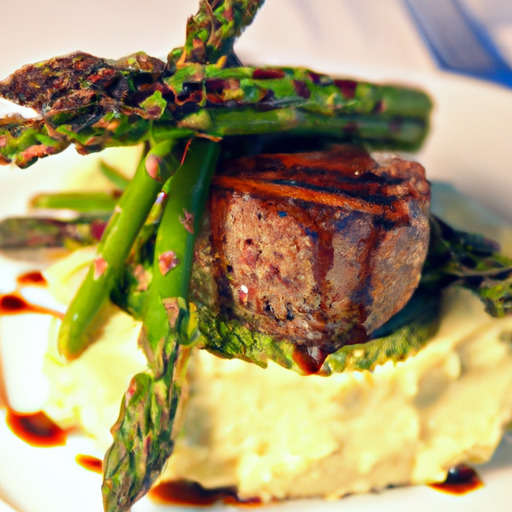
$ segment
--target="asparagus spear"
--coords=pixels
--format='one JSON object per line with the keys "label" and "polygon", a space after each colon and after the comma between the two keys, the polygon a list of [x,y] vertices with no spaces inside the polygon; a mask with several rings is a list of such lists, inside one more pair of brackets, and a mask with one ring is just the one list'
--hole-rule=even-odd
{"label": "asparagus spear", "polygon": [[204,206],[219,153],[219,144],[206,140],[193,140],[183,164],[171,179],[170,195],[158,230],[155,247],[153,277],[143,315],[143,326],[140,341],[150,364],[148,372],[136,376],[129,388],[118,421],[113,429],[114,443],[105,456],[103,490],[105,510],[109,512],[128,510],[133,503],[147,492],[160,473],[163,466],[172,452],[178,428],[176,415],[180,401],[184,370],[188,356],[188,346],[197,339],[197,322],[187,303],[195,236],[199,228]]}
{"label": "asparagus spear", "polygon": [[[104,464],[104,481],[102,487],[104,507],[105,512],[124,512],[130,510],[131,505],[146,493],[159,475],[164,464],[172,451],[178,425],[173,426],[180,405],[181,389],[184,378],[184,368],[183,361],[187,361],[188,349],[180,344],[179,334],[166,338],[162,351],[167,363],[164,374],[156,375],[151,371],[137,374],[132,380],[124,398],[118,420],[111,430],[115,440],[105,455]],[[180,331],[187,330],[186,320],[180,320],[176,325],[176,329]]]}
{"label": "asparagus spear", "polygon": [[57,138],[53,137],[48,134],[48,128],[42,119],[25,119],[19,115],[10,115],[0,120],[0,164],[7,164],[14,161],[18,167],[23,168],[27,167],[42,157],[59,153],[68,147],[71,142],[61,137]]}
{"label": "asparagus spear", "polygon": [[229,56],[233,51],[233,44],[244,28],[249,25],[264,2],[264,0],[244,0],[240,1],[228,0],[214,0],[209,2],[201,2],[197,13],[187,21],[186,40],[184,47],[175,49],[168,55],[168,67],[172,69],[185,63],[190,62],[198,63],[215,62],[223,56]]}
{"label": "asparagus spear", "polygon": [[[219,154],[219,145],[210,141],[194,139],[189,147],[185,161],[171,181],[169,195],[162,219],[158,228],[155,246],[152,279],[149,294],[143,314],[145,341],[142,345],[150,363],[158,352],[158,345],[168,329],[168,311],[161,305],[164,298],[188,298],[194,244],[209,189],[209,185]],[[149,325],[153,326],[150,330]]]}
{"label": "asparagus spear", "polygon": [[129,184],[130,180],[117,169],[103,161],[100,161],[99,168],[103,175],[119,190],[124,190]]}
{"label": "asparagus spear", "polygon": [[99,244],[97,254],[80,289],[68,308],[60,329],[58,343],[60,352],[70,359],[78,357],[91,341],[88,329],[97,317],[115,284],[115,280],[162,186],[162,181],[166,181],[178,164],[172,154],[173,141],[165,141],[153,147],[141,161],[133,179],[123,194]]}
{"label": "asparagus spear", "polygon": [[50,193],[42,193],[35,196],[31,199],[30,204],[31,208],[58,209],[68,209],[83,213],[104,211],[102,212],[112,212],[116,205],[120,195],[120,191],[113,191],[111,192],[72,192]]}
{"label": "asparagus spear", "polygon": [[[223,68],[218,65],[185,64],[170,75],[153,63],[152,83],[139,90],[136,79],[137,73],[124,62],[111,62],[84,54],[74,54],[21,70],[0,84],[0,94],[23,105],[33,107],[43,115],[42,121],[30,123],[16,117],[0,129],[0,154],[5,162],[13,161],[23,167],[48,154],[52,154],[74,143],[81,154],[97,151],[109,146],[134,144],[147,139],[151,131],[155,140],[190,137],[194,133],[212,137],[277,132],[302,133],[306,131],[348,140],[364,140],[412,150],[421,143],[427,132],[431,103],[427,95],[415,89],[337,79],[300,68],[261,68],[249,67]],[[27,79],[35,83],[49,82],[60,101],[27,87]],[[111,78],[104,84],[98,84],[92,80],[100,72]],[[113,91],[113,83],[122,83],[121,92]],[[67,66],[78,68],[73,73]]]}
{"label": "asparagus spear", "polygon": [[431,215],[431,236],[429,253],[422,276],[422,286],[432,289],[437,289],[453,284],[467,288],[476,294],[484,304],[488,314],[495,317],[501,317],[512,312],[512,259],[500,253],[498,244],[480,235],[465,232],[452,228],[440,219]]}
{"label": "asparagus spear", "polygon": [[152,208],[133,245],[124,267],[124,271],[111,295],[111,299],[117,306],[126,311],[135,318],[141,319],[148,293],[148,288],[152,278],[152,266],[154,254],[154,242],[158,228],[168,201],[171,185],[170,178],[163,186]]}
{"label": "asparagus spear", "polygon": [[36,248],[53,247],[76,248],[81,246],[92,245],[98,242],[104,230],[108,220],[108,216],[88,216],[69,220],[65,220],[46,217],[13,217],[5,219],[0,222],[0,249]]}

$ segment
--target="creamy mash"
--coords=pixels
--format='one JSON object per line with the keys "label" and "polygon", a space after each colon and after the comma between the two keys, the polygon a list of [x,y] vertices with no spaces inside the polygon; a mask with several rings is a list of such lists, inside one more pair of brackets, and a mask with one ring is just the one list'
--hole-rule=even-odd
{"label": "creamy mash", "polygon": [[439,334],[417,355],[397,364],[388,363],[371,372],[350,372],[324,377],[313,376],[303,377],[271,363],[266,370],[240,361],[218,359],[203,351],[196,353],[191,366],[191,392],[183,432],[164,476],[169,479],[192,478],[207,487],[236,485],[242,497],[260,496],[264,499],[320,495],[332,497],[384,487],[390,484],[420,483],[442,481],[451,467],[462,462],[482,462],[489,459],[502,437],[503,427],[512,417],[512,319],[493,321],[482,310],[479,301],[466,292],[456,291],[446,298],[446,313]]}
{"label": "creamy mash", "polygon": [[[335,497],[401,484],[414,484],[442,481],[451,467],[462,462],[478,463],[488,460],[500,441],[505,426],[512,418],[512,318],[493,319],[484,313],[482,304],[467,291],[453,289],[445,296],[443,321],[437,335],[417,354],[400,363],[387,363],[370,372],[348,372],[327,377],[301,376],[272,363],[265,369],[237,360],[222,360],[202,350],[195,351],[189,366],[190,390],[183,429],[162,479],[193,479],[206,487],[237,486],[241,498],[258,497],[264,499],[315,496]],[[79,423],[96,439],[102,451],[110,444],[109,429],[117,417],[121,397],[132,375],[144,367],[144,359],[136,343],[138,324],[130,317],[115,309],[106,329],[98,333],[98,341],[78,359],[69,364],[61,361],[55,349],[56,320],[45,365],[45,372],[50,381],[50,395],[45,411],[55,420],[67,424]],[[92,251],[77,252],[45,273],[51,287],[64,302],[72,292],[62,285],[79,279],[81,263],[92,257]]]}

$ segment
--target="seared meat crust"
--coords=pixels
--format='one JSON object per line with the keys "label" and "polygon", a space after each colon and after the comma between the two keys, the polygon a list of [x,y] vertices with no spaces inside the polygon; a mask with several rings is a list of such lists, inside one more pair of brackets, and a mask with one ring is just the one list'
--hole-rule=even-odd
{"label": "seared meat crust", "polygon": [[244,322],[250,329],[291,340],[317,358],[316,350],[326,355],[347,344],[364,342],[379,327],[404,306],[417,286],[428,248],[430,188],[420,164],[381,154],[371,156],[358,146],[340,145],[325,151],[291,154],[272,154],[247,157],[224,163],[214,179],[204,229],[198,239],[194,285],[194,300],[215,308],[222,317]]}

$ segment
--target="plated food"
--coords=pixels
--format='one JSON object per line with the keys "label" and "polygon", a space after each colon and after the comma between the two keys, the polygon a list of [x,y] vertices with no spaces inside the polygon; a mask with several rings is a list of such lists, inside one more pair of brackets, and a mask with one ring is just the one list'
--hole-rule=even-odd
{"label": "plated food", "polygon": [[[327,367],[322,370],[323,373],[339,370],[347,367],[347,361],[352,361],[355,365],[356,369],[363,369],[357,366],[363,360],[366,367],[372,369],[379,365],[383,362],[382,358],[382,352],[379,348],[386,346],[385,343],[374,343],[376,339],[385,338],[390,333],[385,331],[380,331],[378,337],[375,335],[366,347],[371,347],[370,353],[363,354],[362,359],[359,352],[361,349],[360,344],[351,347],[350,343],[346,344],[346,338],[345,334],[350,331],[345,323],[342,330],[342,334],[337,341],[335,346],[331,341],[330,345],[322,345],[304,344],[305,348],[298,351],[295,348],[301,344],[294,343],[294,333],[290,331],[286,331],[286,336],[291,338],[280,344],[276,344],[274,339],[268,339],[262,340],[262,338],[254,337],[250,339],[246,336],[240,336],[240,331],[235,330],[239,328],[236,324],[233,332],[233,323],[227,322],[225,316],[221,324],[217,323],[215,327],[216,332],[226,336],[226,330],[228,328],[229,341],[235,339],[242,342],[237,346],[232,343],[222,343],[222,338],[220,345],[212,343],[209,349],[218,353],[224,351],[222,355],[232,357],[233,355],[238,356],[244,356],[242,358],[256,360],[260,364],[264,363],[266,359],[277,359],[279,363],[285,366],[291,366],[299,360],[298,368],[303,371],[306,370],[306,373],[318,373],[325,362],[328,362],[328,369]],[[138,314],[136,308],[142,304],[147,304],[146,300],[139,302],[140,297],[145,293],[143,280],[137,277],[141,275],[139,270],[147,271],[147,260],[141,257],[137,260],[132,260],[127,272],[128,283],[126,288],[119,293],[119,289],[115,291],[118,292],[118,297],[124,297],[125,302],[122,305],[125,309],[133,313]],[[271,317],[278,323],[281,328],[284,323],[291,323],[292,326],[298,323],[295,319],[301,319],[300,315],[311,315],[311,311],[302,312],[297,310],[296,306],[284,304],[284,317],[280,315],[278,303],[266,304],[264,300],[262,311],[255,311],[260,317],[262,313],[272,313],[266,317]],[[160,256],[155,260],[158,266],[158,270],[165,279],[165,275],[171,275],[172,271],[180,267],[179,263],[183,262],[183,256],[176,252],[176,246],[170,246],[165,248],[162,252],[157,252]],[[158,148],[154,149],[152,153],[146,158],[144,165],[144,169],[150,177],[157,171],[161,171],[159,164],[162,158],[169,154],[169,147],[160,145]],[[187,219],[190,220],[190,210],[179,203],[175,203],[174,212],[177,218],[176,226],[188,233],[191,231],[196,231],[196,228],[187,223]],[[205,318],[204,314],[205,308],[201,309],[201,305],[196,303],[196,307],[198,307],[198,317],[197,318],[194,311],[192,308],[190,316],[184,318],[188,318],[188,323],[186,331],[184,331],[187,336],[195,339],[195,327],[196,317],[199,321],[200,330],[204,333]],[[177,320],[183,312],[183,303],[176,299],[172,295],[166,298],[172,299],[164,303],[167,317],[172,327],[175,320]],[[151,338],[152,334],[149,332],[147,333],[148,339],[146,349],[146,355],[149,349],[150,360],[151,364],[154,364],[157,371],[161,368],[162,362],[165,366],[165,360],[159,359],[158,346],[159,337]],[[100,249],[99,255],[94,259],[95,261],[93,268],[93,281],[100,279],[105,275],[108,277],[108,272],[106,268],[105,262],[109,263],[108,259]],[[494,260],[496,255],[494,246],[487,244],[484,240],[479,240],[479,251],[485,251],[487,255],[491,258],[491,267],[498,264],[499,271],[494,270],[494,272],[505,273],[507,265],[501,260],[496,264]],[[373,171],[376,165],[372,164],[370,168],[359,168],[355,167],[352,171],[353,173],[352,177],[360,175],[368,181],[370,177],[375,181],[379,181],[377,176]],[[73,344],[68,346],[67,357],[74,357],[80,354],[83,350],[83,345],[81,340],[72,336]],[[235,297],[237,301],[237,306],[250,296],[249,291],[249,286],[242,282],[235,283],[238,287],[237,291],[242,292]],[[294,205],[292,205],[292,210],[286,211],[281,208],[277,208],[274,212],[276,215],[276,219],[285,219],[289,217],[297,218],[297,215],[293,214],[293,209]],[[441,223],[435,223],[436,234],[451,235],[455,234],[459,237],[458,232],[453,232]],[[309,237],[310,245],[314,251],[315,245],[315,238],[310,229],[308,234],[306,230],[302,238],[306,243]],[[209,150],[212,145],[210,141],[204,142],[199,141],[199,146],[194,143],[191,154],[194,155],[195,148],[203,146],[201,150],[205,149]],[[284,272],[285,268],[277,266],[275,261],[271,261],[270,265],[266,262],[262,268],[267,270],[271,267],[277,268],[278,273]],[[383,231],[386,232],[386,225],[384,221],[388,222],[388,232],[391,231],[389,218],[386,219],[386,214],[379,217]],[[349,349],[344,349],[342,358],[337,358],[333,357],[329,362],[330,353],[336,355],[337,349],[342,348],[349,345]],[[254,253],[251,257],[251,252],[243,254],[242,263],[247,264],[254,260]],[[275,75],[276,70],[272,69],[272,76],[264,76],[265,80],[283,78]],[[474,279],[476,274],[472,273],[471,278],[465,284],[475,288]],[[377,325],[370,328],[361,334],[366,336],[374,331],[376,327],[381,327],[381,325]],[[414,348],[416,351],[426,340],[420,336],[417,340],[418,344]],[[180,353],[186,353],[187,349],[182,351],[171,352],[170,356],[180,358]],[[439,274],[436,279],[435,273],[430,275],[431,283],[436,283],[435,290],[439,283],[434,280],[439,278]],[[432,325],[431,321],[433,317],[429,317],[424,326],[428,331]],[[253,241],[247,245],[253,250],[256,243],[256,239],[254,236],[249,239]],[[407,345],[407,350],[401,353],[397,359],[403,359],[409,355]],[[442,273],[443,279],[450,279],[450,273],[443,269]],[[406,321],[398,324],[399,328],[404,328],[411,324]],[[231,263],[225,263],[225,270],[228,274],[231,270],[227,267],[234,267]],[[233,268],[234,278],[239,279],[240,274],[237,269]],[[88,351],[92,349],[92,347],[84,352],[77,360],[77,363],[83,357],[85,357]],[[360,310],[366,306],[361,306],[361,302],[357,302],[353,301]],[[263,73],[259,70],[251,70],[251,75]],[[337,491],[333,490],[331,495],[343,494],[343,491]],[[290,231],[295,224],[289,223],[286,231]],[[485,271],[488,278],[489,272],[493,272],[492,268],[486,268]],[[367,158],[366,154],[362,153],[358,156],[363,160]],[[401,216],[401,222],[407,224],[406,216]],[[409,206],[405,200],[400,203],[406,208]],[[308,155],[316,154],[317,148],[312,151],[308,152]],[[419,260],[422,262],[425,255],[423,250],[423,254],[419,256]],[[466,259],[475,255],[464,253]],[[396,340],[393,342],[388,339],[388,343],[392,343],[392,346],[396,346]],[[279,354],[275,348],[277,345],[282,349]],[[219,341],[213,336],[209,336],[209,340]],[[207,158],[216,158],[214,152]],[[124,293],[129,288],[133,293],[128,294]],[[399,188],[399,184],[395,181],[392,185]],[[460,277],[460,269],[457,269],[457,277]],[[156,300],[150,294],[149,301]],[[375,226],[375,222],[370,219],[369,223]],[[370,318],[371,311],[364,314]],[[56,147],[51,145],[46,145],[45,152],[48,147]],[[316,363],[316,367],[310,364],[312,361]],[[232,148],[228,150],[233,153],[236,151]],[[280,338],[283,338],[283,332],[279,333]],[[276,491],[278,497],[283,497],[287,495],[278,496],[280,492]],[[342,86],[346,87],[348,85],[345,81]],[[183,291],[183,287],[179,287],[179,292]],[[121,305],[122,299],[117,298],[118,301]],[[422,311],[428,311],[428,308],[422,308]],[[229,204],[236,206],[236,201]],[[371,237],[366,236],[366,240],[369,241]],[[334,376],[324,378],[324,380],[330,379]],[[466,251],[468,247],[463,247],[462,250]],[[352,203],[354,199],[353,193],[351,197]],[[366,229],[363,222],[362,230]],[[344,204],[346,207],[347,201],[345,198]],[[150,238],[151,236],[151,230],[148,230]],[[248,238],[244,238],[242,241],[246,242]],[[299,351],[301,357],[296,357]],[[151,362],[151,356],[156,357]],[[443,257],[442,249],[439,254]],[[264,499],[268,499],[269,495],[267,494]],[[256,247],[257,252],[262,249]],[[348,365],[348,369],[355,369]],[[83,62],[81,55],[79,61]],[[305,166],[306,170],[312,168]],[[379,183],[372,185],[378,187]],[[242,287],[246,285],[247,291]],[[143,382],[138,382],[142,385],[146,384]],[[400,210],[400,208],[395,208],[395,211]],[[254,310],[250,315],[255,315]],[[268,335],[269,331],[262,334]],[[337,85],[337,91],[341,90]],[[415,231],[421,233],[421,229]],[[472,245],[476,241],[472,239]],[[476,271],[472,267],[471,272]],[[367,270],[367,276],[371,275]],[[126,301],[126,297],[129,297],[129,301]],[[309,379],[313,377],[305,377],[305,379]],[[229,80],[233,79],[231,74]],[[273,211],[268,208],[266,211]],[[261,281],[258,278],[257,284]],[[89,301],[94,304],[96,301]],[[120,432],[123,435],[127,432]],[[337,219],[341,222],[341,217]],[[381,235],[376,235],[377,239]],[[159,242],[157,238],[157,248]],[[82,306],[79,311],[83,311]],[[381,323],[385,323],[386,318]],[[246,324],[241,326],[246,328]],[[357,341],[361,341],[360,336]],[[317,349],[317,347],[321,347],[321,350]],[[272,257],[276,258],[275,253]],[[163,446],[160,442],[159,447]],[[260,209],[259,213],[263,215]],[[421,214],[419,217],[421,223]],[[391,314],[396,312],[392,310]],[[364,292],[368,291],[367,287]],[[362,291],[360,294],[365,295]],[[23,156],[27,156],[26,152]],[[296,186],[295,182],[292,186]],[[346,222],[350,222],[349,218]],[[489,260],[485,263],[489,264]],[[481,271],[481,267],[477,270]],[[79,341],[75,344],[75,340]],[[304,364],[305,360],[308,364]],[[209,79],[207,74],[206,79]],[[83,139],[80,143],[83,144]],[[122,204],[121,208],[125,207]],[[423,233],[426,231],[423,228]],[[305,257],[304,261],[308,260]],[[224,285],[224,290],[227,288]],[[173,315],[178,314],[178,317]],[[185,428],[185,433],[188,431]],[[269,496],[272,497],[272,492]],[[306,248],[307,244],[303,246]],[[210,330],[209,333],[214,332]],[[356,214],[355,217],[359,218]],[[330,321],[325,324],[331,323]],[[46,141],[49,139],[43,139]],[[312,173],[308,171],[310,175]],[[343,218],[346,218],[346,214]],[[419,246],[421,250],[421,244]],[[465,258],[465,264],[467,263]],[[362,318],[360,316],[356,318]],[[228,338],[224,338],[226,341]],[[248,363],[242,363],[246,365]],[[413,280],[415,279],[413,275]]]}

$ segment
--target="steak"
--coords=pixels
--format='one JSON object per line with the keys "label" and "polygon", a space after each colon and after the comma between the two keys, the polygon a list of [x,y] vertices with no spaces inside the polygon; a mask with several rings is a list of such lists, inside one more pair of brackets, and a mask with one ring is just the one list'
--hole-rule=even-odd
{"label": "steak", "polygon": [[213,180],[204,227],[198,237],[192,291],[195,303],[215,309],[222,318],[237,320],[253,330],[291,341],[314,357],[316,352],[328,354],[345,345],[367,341],[372,332],[403,308],[417,287],[428,248],[430,188],[422,165],[382,153],[370,154],[359,146],[337,145],[323,151],[286,154],[261,154],[222,163]]}

